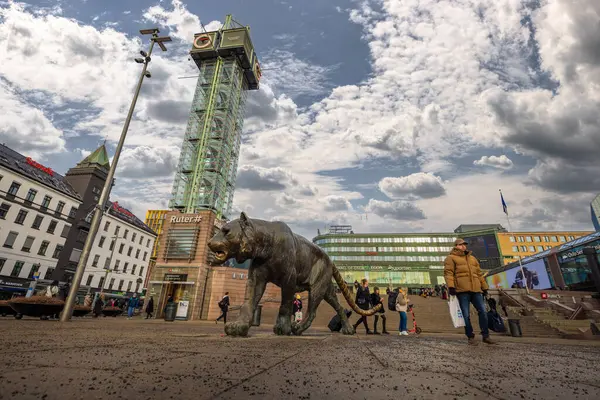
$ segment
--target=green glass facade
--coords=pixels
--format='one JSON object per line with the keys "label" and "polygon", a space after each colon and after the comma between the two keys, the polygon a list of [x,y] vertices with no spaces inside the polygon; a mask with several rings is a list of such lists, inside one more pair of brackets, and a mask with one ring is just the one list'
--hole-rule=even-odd
{"label": "green glass facade", "polygon": [[257,90],[260,77],[260,67],[249,36],[249,27],[244,27],[236,22],[228,15],[221,30],[196,34],[193,47],[190,53],[199,69],[199,75],[183,142],[178,166],[174,181],[169,208],[180,210],[186,213],[196,213],[200,210],[211,210],[215,212],[218,219],[227,218],[231,212],[244,116],[247,90]]}
{"label": "green glass facade", "polygon": [[431,233],[429,234],[326,234],[315,237],[312,241],[323,249],[336,265],[347,283],[352,283],[367,277],[371,286],[379,286],[428,287],[443,283],[443,261],[452,249],[454,240],[458,237],[456,233]]}

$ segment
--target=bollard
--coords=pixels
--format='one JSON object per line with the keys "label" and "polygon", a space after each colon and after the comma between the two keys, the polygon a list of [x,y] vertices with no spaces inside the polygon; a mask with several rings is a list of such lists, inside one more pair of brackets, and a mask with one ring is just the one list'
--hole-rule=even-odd
{"label": "bollard", "polygon": [[508,322],[511,335],[511,336],[516,337],[521,337],[522,333],[520,325],[520,320],[518,319],[509,319]]}
{"label": "bollard", "polygon": [[262,308],[263,306],[259,304],[255,309],[253,316],[252,323],[251,325],[254,326],[260,326],[260,322],[262,313]]}

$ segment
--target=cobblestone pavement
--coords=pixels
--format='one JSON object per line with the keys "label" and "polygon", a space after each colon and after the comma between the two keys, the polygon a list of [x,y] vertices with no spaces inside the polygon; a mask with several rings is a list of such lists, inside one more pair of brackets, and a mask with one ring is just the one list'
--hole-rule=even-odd
{"label": "cobblestone pavement", "polygon": [[600,399],[599,342],[577,342],[554,339],[539,343],[504,337],[497,346],[468,347],[461,336],[357,336],[349,337],[312,329],[303,337],[278,337],[271,334],[269,325],[252,329],[249,338],[231,338],[222,336],[222,327],[205,323],[128,320],[122,318],[80,319],[64,324],[54,321],[0,318],[0,399],[312,399],[546,399]]}

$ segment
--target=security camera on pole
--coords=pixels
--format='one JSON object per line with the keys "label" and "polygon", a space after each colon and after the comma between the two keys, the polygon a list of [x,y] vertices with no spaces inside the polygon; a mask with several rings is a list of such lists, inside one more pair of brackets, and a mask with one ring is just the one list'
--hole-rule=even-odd
{"label": "security camera on pole", "polygon": [[94,240],[98,230],[102,216],[105,204],[107,203],[115,172],[122,149],[144,77],[151,78],[151,73],[146,70],[151,59],[152,50],[156,42],[163,52],[167,50],[164,43],[172,40],[169,36],[158,37],[159,30],[156,28],[140,30],[140,33],[144,35],[152,35],[149,52],[139,51],[143,58],[136,58],[135,62],[144,64],[136,87],[134,96],[117,146],[115,152],[108,175],[99,200],[95,208],[93,217],[88,235],[81,254],[68,296],[65,302],[65,306],[60,319],[61,322],[66,322],[71,318],[75,301]]}

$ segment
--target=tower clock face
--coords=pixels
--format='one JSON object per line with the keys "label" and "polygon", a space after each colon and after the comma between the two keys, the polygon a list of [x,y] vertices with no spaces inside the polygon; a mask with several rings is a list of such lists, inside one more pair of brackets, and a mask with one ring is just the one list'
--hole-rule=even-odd
{"label": "tower clock face", "polygon": [[212,41],[209,35],[207,34],[204,34],[197,36],[194,40],[193,44],[194,48],[199,49],[204,49],[209,47],[212,45]]}

